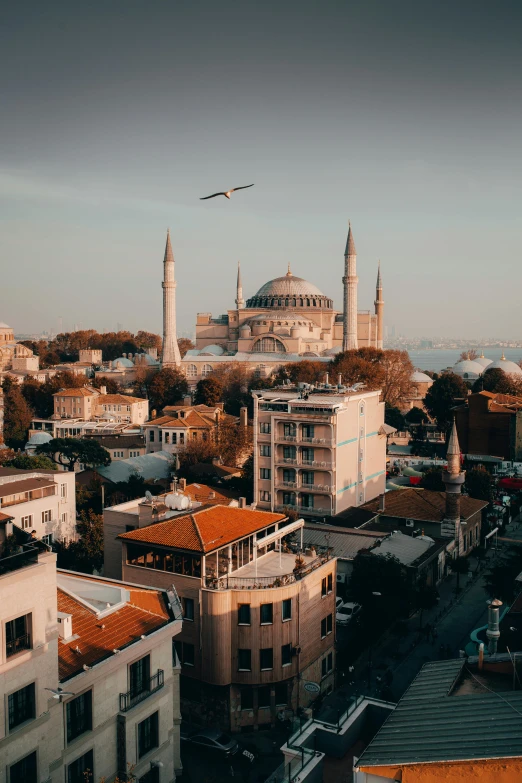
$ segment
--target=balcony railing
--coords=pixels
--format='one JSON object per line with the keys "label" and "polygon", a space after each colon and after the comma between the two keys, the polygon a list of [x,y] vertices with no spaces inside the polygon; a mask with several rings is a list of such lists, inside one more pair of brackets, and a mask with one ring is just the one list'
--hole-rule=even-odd
{"label": "balcony railing", "polygon": [[314,547],[320,554],[315,558],[301,567],[288,574],[267,576],[247,577],[238,577],[231,575],[225,575],[221,577],[206,577],[205,583],[205,587],[209,589],[218,590],[235,589],[240,590],[263,589],[277,588],[292,584],[298,581],[325,563],[330,559],[332,551],[330,548],[319,546]]}
{"label": "balcony railing", "polygon": [[288,510],[296,511],[300,515],[310,515],[319,516],[332,514],[332,509],[324,507],[306,507],[294,504],[279,504],[274,507],[277,512],[285,513]]}
{"label": "balcony railing", "polygon": [[332,462],[326,461],[314,460],[302,459],[300,464],[307,466],[318,467],[329,469],[331,469],[333,464]]}
{"label": "balcony railing", "polygon": [[276,486],[293,489],[297,489],[298,485],[297,482],[293,482],[285,481],[277,479],[276,482]]}
{"label": "balcony railing", "polygon": [[17,570],[28,565],[35,564],[38,562],[38,548],[31,546],[23,547],[23,551],[6,557],[0,558],[0,575],[6,573]]}
{"label": "balcony railing", "polygon": [[302,436],[298,438],[300,442],[315,444],[322,445],[328,447],[330,447],[333,443],[332,439],[327,438],[309,437]]}
{"label": "balcony railing", "polygon": [[151,695],[161,689],[164,684],[164,671],[159,669],[150,679],[146,687],[138,693],[129,690],[127,693],[120,693],[120,711],[124,712],[129,710],[146,699]]}
{"label": "balcony railing", "polygon": [[295,435],[289,436],[291,435],[276,435],[276,440],[280,441],[296,443],[297,441],[297,436]]}
{"label": "balcony railing", "polygon": [[277,463],[294,465],[298,465],[299,463],[297,456],[289,458],[279,457],[276,454],[276,461]]}
{"label": "balcony railing", "polygon": [[328,485],[316,484],[310,484],[303,482],[300,487],[302,489],[308,491],[314,491],[323,492],[329,494],[332,488]]}
{"label": "balcony railing", "polygon": [[18,653],[22,651],[31,649],[31,642],[30,635],[26,633],[10,641],[6,641],[6,657],[9,657]]}

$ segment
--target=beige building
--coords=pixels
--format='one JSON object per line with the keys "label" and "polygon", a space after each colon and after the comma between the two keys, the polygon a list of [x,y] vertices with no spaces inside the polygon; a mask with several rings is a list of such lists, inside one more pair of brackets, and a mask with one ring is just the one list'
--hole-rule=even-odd
{"label": "beige building", "polygon": [[93,783],[119,775],[123,780],[131,767],[137,780],[170,783],[181,770],[179,746],[179,665],[173,653],[173,640],[181,629],[181,611],[175,591],[153,589],[56,570],[55,555],[26,545],[23,552],[8,558],[0,558],[0,691],[0,746],[1,750],[0,783]]}
{"label": "beige building", "polygon": [[318,692],[326,693],[333,687],[335,656],[334,649],[336,562],[325,548],[302,549],[302,520],[290,523],[284,515],[257,511],[247,507],[214,506],[183,512],[166,510],[152,501],[149,515],[129,515],[128,530],[115,538],[114,534],[126,519],[115,521],[116,508],[108,519],[106,510],[105,539],[113,554],[107,561],[116,564],[115,542],[122,545],[120,560],[123,578],[156,586],[174,583],[183,607],[184,625],[176,647],[182,665],[181,684],[182,713],[190,719],[237,731],[276,722],[278,713],[307,706],[314,697],[304,686],[308,682],[318,683]]}
{"label": "beige building", "polygon": [[380,392],[323,384],[309,391],[287,386],[274,389],[253,391],[254,405],[254,499],[260,508],[278,511],[296,510],[299,514],[317,516],[334,516],[349,507],[360,505],[384,492],[386,464],[386,433],[384,427],[384,403],[380,402]]}
{"label": "beige building", "polygon": [[39,358],[33,354],[32,350],[16,341],[13,329],[5,323],[0,322],[0,372],[9,370],[20,371],[38,371],[39,367]]}
{"label": "beige building", "polygon": [[148,400],[121,394],[107,394],[104,386],[99,390],[86,386],[79,388],[63,389],[53,395],[54,403],[54,417],[61,419],[79,419],[85,421],[90,421],[99,418],[113,421],[117,424],[124,424],[142,425],[149,417],[149,405]]}
{"label": "beige building", "polygon": [[146,439],[147,453],[159,451],[166,451],[174,455],[192,441],[211,440],[220,422],[227,420],[237,421],[234,417],[224,414],[222,403],[217,406],[211,407],[205,405],[187,406],[170,406],[164,410],[165,415],[147,422],[143,426]]}

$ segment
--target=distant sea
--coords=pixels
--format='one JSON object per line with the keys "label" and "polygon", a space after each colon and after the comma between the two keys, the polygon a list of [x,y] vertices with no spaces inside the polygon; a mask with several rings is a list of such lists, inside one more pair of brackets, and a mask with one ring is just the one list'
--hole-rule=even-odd
{"label": "distant sea", "polygon": [[[421,349],[408,351],[411,360],[414,366],[421,370],[431,370],[437,372],[452,366],[459,360],[460,355],[464,349]],[[516,363],[522,359],[522,348],[506,348],[504,351],[505,358],[513,361]],[[503,348],[484,348],[484,356],[493,360],[500,359],[503,352]],[[478,355],[482,352],[478,349]]]}

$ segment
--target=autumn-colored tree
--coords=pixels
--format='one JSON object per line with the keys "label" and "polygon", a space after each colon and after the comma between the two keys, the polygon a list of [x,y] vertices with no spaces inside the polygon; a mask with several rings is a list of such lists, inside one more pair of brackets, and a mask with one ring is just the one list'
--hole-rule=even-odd
{"label": "autumn-colored tree", "polygon": [[220,422],[217,429],[216,443],[216,447],[217,454],[226,466],[236,466],[242,464],[245,460],[252,448],[253,438],[253,432],[251,426],[243,427],[240,423],[229,418],[224,419],[226,420]]}
{"label": "autumn-colored tree", "polygon": [[[10,448],[4,447],[0,449],[0,466],[4,467],[9,466],[11,462],[16,456],[17,452]],[[3,437],[0,433],[0,445],[3,445]]]}
{"label": "autumn-colored tree", "polygon": [[202,404],[212,407],[222,400],[223,392],[223,387],[219,379],[212,376],[200,380],[197,385],[194,400],[194,405]]}
{"label": "autumn-colored tree", "polygon": [[135,338],[136,343],[140,349],[145,350],[151,348],[155,348],[160,355],[162,347],[162,340],[161,335],[141,330],[136,333]]}
{"label": "autumn-colored tree", "polygon": [[35,411],[36,415],[40,418],[49,418],[54,412],[54,402],[53,395],[64,388],[82,388],[87,382],[85,375],[76,375],[70,372],[65,371],[58,373],[44,382],[40,383],[33,379],[27,379],[21,386],[23,396]]}
{"label": "autumn-colored tree", "polygon": [[182,337],[183,338],[178,338],[178,346],[180,353],[182,359],[184,357],[188,350],[191,350],[195,348],[194,343],[190,339]]}
{"label": "autumn-colored tree", "polygon": [[185,446],[177,452],[179,474],[183,477],[187,477],[190,473],[190,469],[195,465],[199,463],[211,463],[218,455],[217,443],[212,439],[203,440],[203,439],[189,441]]}
{"label": "autumn-colored tree", "polygon": [[6,445],[14,449],[19,449],[25,446],[28,438],[28,431],[31,421],[34,417],[34,412],[25,399],[22,393],[20,386],[6,375],[3,380],[2,384],[4,399],[4,415],[3,436]]}
{"label": "autumn-colored tree", "polygon": [[435,419],[440,429],[446,432],[453,418],[452,409],[456,404],[458,400],[465,399],[468,395],[468,389],[464,381],[453,372],[443,372],[433,384],[428,391],[424,399],[424,404],[427,411],[431,418]]}
{"label": "autumn-colored tree", "polygon": [[303,361],[287,363],[278,368],[274,374],[274,379],[275,383],[290,380],[292,384],[304,383],[315,384],[323,381],[326,370],[324,363],[306,359],[301,360]]}
{"label": "autumn-colored tree", "polygon": [[459,361],[470,360],[472,361],[478,358],[478,354],[476,350],[474,349],[471,349],[461,352],[459,359]]}
{"label": "autumn-colored tree", "polygon": [[252,371],[242,363],[224,363],[214,370],[210,377],[215,378],[221,382],[223,389],[223,393],[222,398],[225,403],[225,412],[238,417],[241,407],[246,406],[251,409],[252,405],[252,400],[249,390],[249,386],[254,377]]}
{"label": "autumn-colored tree", "polygon": [[379,362],[379,366],[383,372],[383,378],[380,386],[382,398],[388,405],[395,406],[406,400],[411,393],[412,389],[412,381],[411,379],[414,369],[407,351],[393,350],[382,351],[383,355]]}
{"label": "autumn-colored tree", "polygon": [[358,351],[347,351],[337,355],[334,360],[327,365],[330,376],[333,382],[337,383],[337,375],[341,374],[342,383],[349,386],[359,383],[363,384],[367,390],[372,390],[380,388],[384,379],[384,373],[382,368],[376,362],[370,361],[358,355]]}
{"label": "autumn-colored tree", "polygon": [[165,367],[151,377],[147,384],[147,390],[151,409],[161,409],[168,405],[173,405],[180,402],[188,392],[188,385],[185,377],[178,369],[171,367]]}

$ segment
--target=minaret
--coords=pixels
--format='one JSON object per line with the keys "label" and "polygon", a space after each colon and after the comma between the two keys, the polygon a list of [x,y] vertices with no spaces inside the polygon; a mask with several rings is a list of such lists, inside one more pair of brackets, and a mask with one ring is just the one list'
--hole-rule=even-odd
{"label": "minaret", "polygon": [[238,310],[244,308],[245,304],[243,296],[242,287],[241,273],[240,266],[240,262],[238,262],[237,283],[237,291],[235,303]]}
{"label": "minaret", "polygon": [[357,289],[358,279],[356,273],[356,251],[351,228],[351,224],[349,224],[349,228],[345,252],[345,273],[343,279],[344,298],[343,305],[343,351],[351,349],[357,349],[358,345],[357,328]]}
{"label": "minaret", "polygon": [[176,326],[176,313],[175,290],[176,289],[174,255],[172,249],[170,237],[170,232],[168,229],[164,257],[164,277],[162,285],[163,291],[163,342],[162,367],[180,366],[181,358],[177,341]]}
{"label": "minaret", "polygon": [[460,450],[455,420],[453,424],[448,444],[447,455],[447,469],[443,471],[442,478],[445,485],[446,501],[445,516],[441,528],[441,536],[455,538],[457,553],[457,557],[460,553],[461,549],[460,511],[461,489],[465,479],[465,471],[461,471]]}
{"label": "minaret", "polygon": [[376,287],[376,298],[374,303],[377,320],[376,348],[383,350],[383,321],[384,301],[382,295],[382,283],[380,261],[378,262],[378,271]]}

